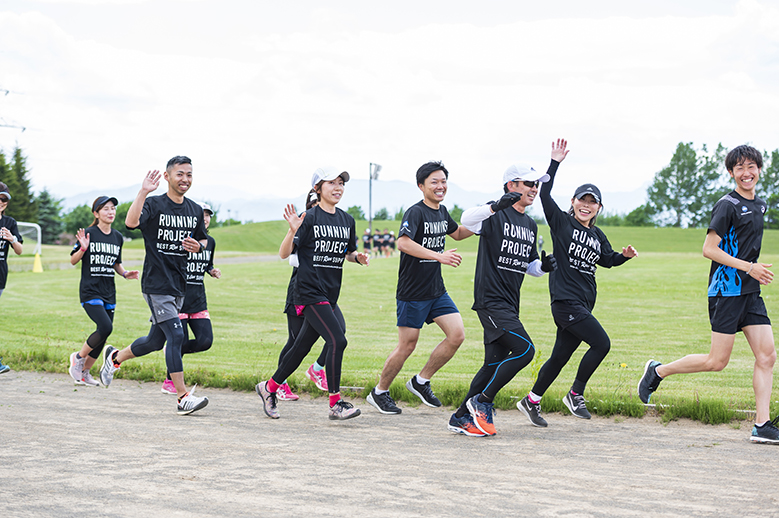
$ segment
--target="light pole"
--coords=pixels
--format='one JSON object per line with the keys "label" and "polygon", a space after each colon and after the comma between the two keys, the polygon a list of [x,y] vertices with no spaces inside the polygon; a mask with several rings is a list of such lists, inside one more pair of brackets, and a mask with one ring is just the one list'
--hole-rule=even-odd
{"label": "light pole", "polygon": [[370,163],[369,166],[369,224],[369,229],[372,235],[373,234],[372,221],[372,180],[378,180],[378,174],[381,170],[382,166],[378,164]]}

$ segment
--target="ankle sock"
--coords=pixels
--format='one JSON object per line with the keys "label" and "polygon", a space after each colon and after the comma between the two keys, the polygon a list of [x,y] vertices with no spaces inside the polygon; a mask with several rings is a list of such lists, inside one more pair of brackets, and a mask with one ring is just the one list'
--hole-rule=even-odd
{"label": "ankle sock", "polygon": [[279,385],[278,383],[273,380],[273,378],[270,378],[266,383],[266,387],[269,391],[273,393],[277,392]]}
{"label": "ankle sock", "polygon": [[416,376],[416,380],[418,384],[423,385],[430,381],[430,379],[428,379],[422,378],[419,374],[417,375]]}
{"label": "ankle sock", "polygon": [[541,402],[542,396],[536,394],[531,391],[528,395],[528,400],[533,404],[538,404]]}
{"label": "ankle sock", "polygon": [[317,372],[324,370],[324,366],[319,365],[318,362],[314,362],[312,365],[314,371]]}
{"label": "ankle sock", "polygon": [[373,390],[376,395],[379,395],[390,392],[388,391],[390,390],[382,390],[377,387],[376,386]]}

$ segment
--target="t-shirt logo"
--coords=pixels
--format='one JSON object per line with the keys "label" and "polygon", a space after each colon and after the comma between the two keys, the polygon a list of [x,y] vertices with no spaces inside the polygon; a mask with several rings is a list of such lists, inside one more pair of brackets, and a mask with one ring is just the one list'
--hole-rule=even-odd
{"label": "t-shirt logo", "polygon": [[761,207],[761,213],[764,214],[765,214],[766,210],[766,206],[764,205],[762,206]]}
{"label": "t-shirt logo", "polygon": [[742,206],[742,212],[744,212],[744,213],[748,211],[748,208],[746,206]]}
{"label": "t-shirt logo", "polygon": [[408,221],[404,221],[402,224],[402,227],[407,227],[409,226],[409,222]]}

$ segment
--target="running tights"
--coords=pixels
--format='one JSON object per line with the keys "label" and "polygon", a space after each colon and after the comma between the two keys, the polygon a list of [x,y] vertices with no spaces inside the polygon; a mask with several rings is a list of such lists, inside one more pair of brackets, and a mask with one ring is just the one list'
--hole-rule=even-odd
{"label": "running tights", "polygon": [[303,311],[304,323],[290,351],[284,355],[276,373],[272,376],[273,380],[280,384],[284,382],[300,365],[310,351],[317,339],[321,336],[325,341],[326,355],[325,366],[329,392],[334,394],[340,392],[341,368],[344,350],[348,344],[345,335],[345,322],[342,314],[337,305],[322,304],[306,306]]}
{"label": "running tights", "polygon": [[458,411],[458,418],[468,412],[466,405],[467,400],[480,393],[484,395],[487,400],[492,401],[500,390],[514,378],[516,374],[531,362],[535,353],[535,349],[529,336],[522,330],[521,332],[507,331],[497,340],[485,345],[485,357],[484,364],[473,379],[468,393]]}
{"label": "running tights", "polygon": [[89,356],[95,359],[99,357],[108,337],[112,333],[113,327],[114,309],[107,309],[102,305],[98,305],[84,304],[84,308],[87,314],[97,327],[95,331],[87,338],[86,343],[92,349]]}
{"label": "running tights", "polygon": [[146,337],[142,337],[135,340],[131,345],[131,351],[135,357],[139,357],[162,349],[167,341],[166,356],[166,362],[168,373],[174,373],[183,372],[183,365],[181,357],[182,349],[186,336],[181,322],[177,317],[151,326],[149,333]]}
{"label": "running tights", "polygon": [[[181,320],[184,327],[184,332],[187,339],[182,347],[182,354],[196,353],[206,351],[212,346],[213,340],[213,332],[210,319],[205,318],[203,319],[191,319]],[[187,327],[191,329],[195,338],[193,339],[188,339],[189,336]]]}
{"label": "running tights", "polygon": [[537,381],[531,391],[538,395],[543,395],[562,370],[583,340],[591,347],[584,355],[581,361],[572,390],[579,394],[583,394],[588,381],[610,350],[610,340],[607,334],[595,317],[590,314],[587,318],[564,329],[558,327],[555,345],[550,357],[540,370]]}
{"label": "running tights", "polygon": [[[278,363],[279,367],[282,363],[284,356],[289,353],[293,346],[295,341],[301,330],[305,320],[303,316],[291,315],[287,312],[288,330],[288,338],[287,342],[281,351]],[[325,366],[327,350],[326,344],[322,349],[316,363],[321,366]]]}

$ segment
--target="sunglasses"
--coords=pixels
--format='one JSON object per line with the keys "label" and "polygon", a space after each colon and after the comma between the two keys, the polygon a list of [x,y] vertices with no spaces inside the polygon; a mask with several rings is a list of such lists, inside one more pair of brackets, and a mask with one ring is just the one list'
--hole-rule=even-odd
{"label": "sunglasses", "polygon": [[4,203],[8,203],[9,201],[9,199],[8,198],[4,196],[0,196],[0,202]]}
{"label": "sunglasses", "polygon": [[536,187],[536,189],[539,185],[539,181],[523,181],[515,180],[514,182],[523,184],[527,187],[531,188]]}

